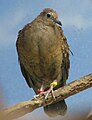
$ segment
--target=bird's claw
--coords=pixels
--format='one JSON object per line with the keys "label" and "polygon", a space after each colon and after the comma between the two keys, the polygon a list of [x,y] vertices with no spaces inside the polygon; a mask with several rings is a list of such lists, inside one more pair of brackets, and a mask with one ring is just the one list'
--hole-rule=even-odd
{"label": "bird's claw", "polygon": [[47,99],[49,94],[51,93],[52,97],[55,99],[54,91],[53,90],[53,86],[51,86],[49,90],[48,88],[48,90],[44,92],[40,92],[40,93],[34,96],[34,99],[36,99],[41,96],[44,96],[46,101],[46,99]]}
{"label": "bird's claw", "polygon": [[55,80],[54,82],[50,84],[50,88],[46,91],[45,92],[42,88],[39,90],[38,91],[39,94],[35,95],[34,98],[35,99],[36,99],[40,96],[44,96],[46,101],[46,99],[47,99],[49,94],[51,93],[52,96],[55,100],[55,97],[53,89],[56,85],[57,87],[57,82]]}
{"label": "bird's claw", "polygon": [[55,97],[53,89],[53,85],[52,85],[49,90],[46,91],[45,100],[47,99],[49,94],[51,93],[52,96],[55,100]]}
{"label": "bird's claw", "polygon": [[36,99],[41,96],[44,96],[45,98],[46,92],[41,92],[33,97],[35,98],[33,99]]}

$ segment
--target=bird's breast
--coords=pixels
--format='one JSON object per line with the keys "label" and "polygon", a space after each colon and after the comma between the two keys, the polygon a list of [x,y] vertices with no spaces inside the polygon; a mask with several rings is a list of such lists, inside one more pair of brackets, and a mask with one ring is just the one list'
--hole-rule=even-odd
{"label": "bird's breast", "polygon": [[[26,62],[25,63],[27,64],[28,68],[27,68],[31,75],[33,74],[35,76],[41,79],[45,79],[50,80],[50,79],[52,80],[56,78],[60,72],[61,71],[62,55],[61,46],[61,42],[60,40],[53,29],[51,28],[47,28],[49,27],[45,28],[44,27],[39,29],[37,28],[33,29],[33,31],[28,30],[30,31],[29,32],[27,31],[25,35],[25,38],[27,38],[27,42],[25,39],[24,49],[25,47],[25,58],[24,58]],[[29,62],[29,66],[28,64]]]}

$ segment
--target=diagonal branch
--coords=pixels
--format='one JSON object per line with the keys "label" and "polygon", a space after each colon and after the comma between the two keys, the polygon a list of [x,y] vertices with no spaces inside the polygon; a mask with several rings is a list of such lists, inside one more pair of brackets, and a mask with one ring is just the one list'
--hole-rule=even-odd
{"label": "diagonal branch", "polygon": [[0,115],[3,116],[2,120],[12,120],[12,119],[20,117],[28,113],[29,113],[38,108],[46,105],[49,104],[56,102],[57,102],[66,98],[73,95],[78,93],[88,88],[92,87],[92,74],[88,74],[90,75],[87,75],[83,77],[78,80],[75,80],[75,81],[68,84],[63,87],[60,88],[54,91],[56,99],[54,100],[51,95],[52,94],[49,94],[48,99],[44,101],[44,96],[40,96],[36,99],[33,99],[28,101],[22,102],[11,107],[3,110],[0,113]]}

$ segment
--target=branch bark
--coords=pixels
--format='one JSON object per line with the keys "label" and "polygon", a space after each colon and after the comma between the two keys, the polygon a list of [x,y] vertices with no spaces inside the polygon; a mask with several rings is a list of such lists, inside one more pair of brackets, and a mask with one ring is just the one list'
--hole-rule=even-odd
{"label": "branch bark", "polygon": [[60,88],[54,91],[54,94],[56,99],[53,99],[50,93],[47,100],[44,100],[44,96],[42,96],[42,95],[37,98],[38,99],[33,99],[28,101],[22,102],[11,107],[3,110],[0,113],[1,118],[2,116],[2,120],[11,120],[22,116],[33,111],[34,110],[38,108],[52,103],[57,102],[64,99],[68,98],[68,97],[78,93],[88,88],[92,87],[92,73],[90,74],[85,76],[79,79],[80,80],[75,80],[75,81],[68,84],[63,87]]}

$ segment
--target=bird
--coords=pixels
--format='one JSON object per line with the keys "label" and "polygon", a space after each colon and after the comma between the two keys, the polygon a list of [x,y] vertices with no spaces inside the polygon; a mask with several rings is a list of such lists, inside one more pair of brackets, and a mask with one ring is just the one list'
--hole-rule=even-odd
{"label": "bird", "polygon": [[[54,10],[51,8],[45,8],[33,21],[28,23],[19,31],[16,43],[16,47],[18,55],[18,59],[20,66],[21,71],[29,87],[33,89],[37,96],[38,95],[44,92],[45,96],[45,99],[47,99],[49,93],[52,93],[52,96],[55,97],[54,94],[54,90],[55,90],[65,85],[66,85],[66,80],[68,79],[70,66],[70,61],[69,56],[70,48],[67,42],[67,38],[66,38],[62,29],[62,24],[58,19],[58,13]],[[67,106],[65,100],[62,100],[58,102],[53,104],[47,105],[44,108],[45,113],[49,116],[51,117],[59,115],[65,115],[65,114],[67,110]]]}

